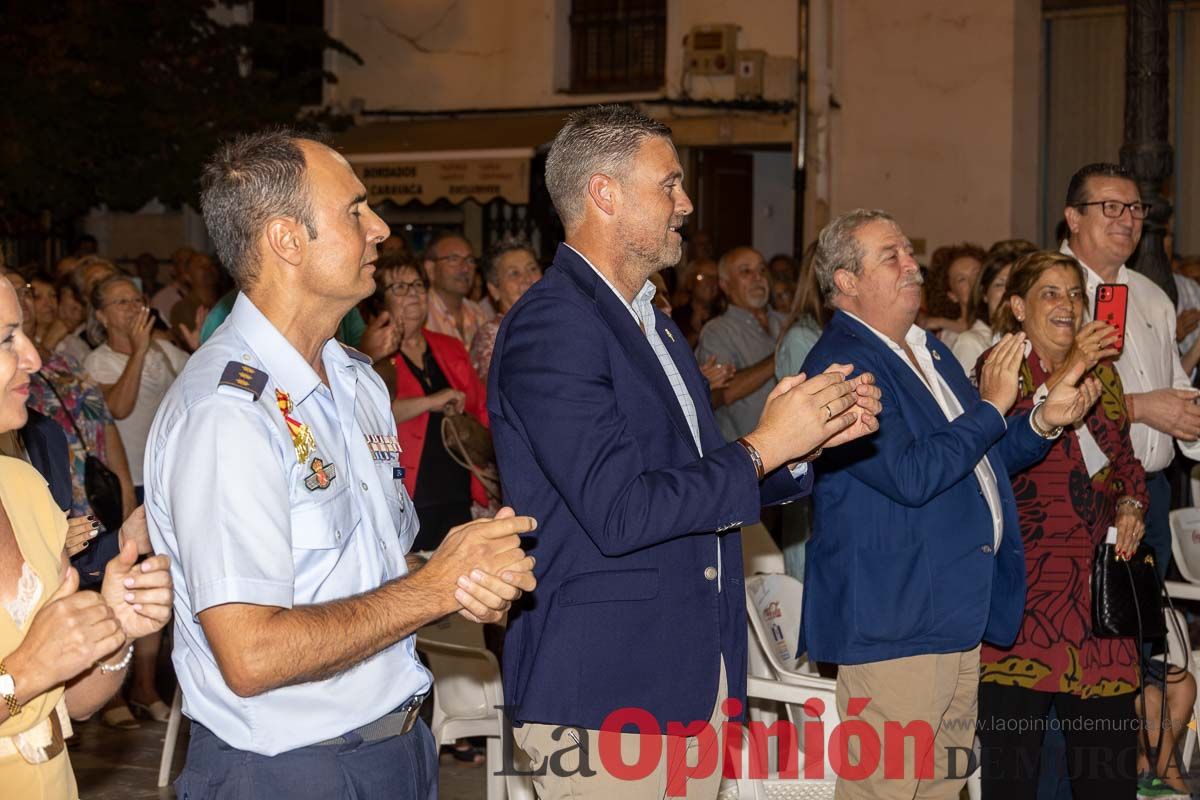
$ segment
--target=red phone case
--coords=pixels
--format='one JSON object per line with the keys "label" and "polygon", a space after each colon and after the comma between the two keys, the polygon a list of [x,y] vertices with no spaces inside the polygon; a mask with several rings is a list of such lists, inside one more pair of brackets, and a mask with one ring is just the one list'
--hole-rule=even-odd
{"label": "red phone case", "polygon": [[1123,351],[1124,338],[1126,322],[1128,291],[1127,285],[1121,284],[1101,284],[1096,288],[1094,320],[1105,322],[1117,329],[1118,337],[1115,346],[1118,351]]}

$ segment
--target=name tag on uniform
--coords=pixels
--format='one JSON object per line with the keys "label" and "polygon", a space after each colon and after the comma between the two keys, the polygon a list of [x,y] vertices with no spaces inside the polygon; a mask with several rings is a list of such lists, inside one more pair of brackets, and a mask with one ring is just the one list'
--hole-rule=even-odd
{"label": "name tag on uniform", "polygon": [[377,461],[389,461],[397,459],[401,451],[398,441],[398,437],[394,435],[386,435],[366,434],[365,438],[373,459]]}

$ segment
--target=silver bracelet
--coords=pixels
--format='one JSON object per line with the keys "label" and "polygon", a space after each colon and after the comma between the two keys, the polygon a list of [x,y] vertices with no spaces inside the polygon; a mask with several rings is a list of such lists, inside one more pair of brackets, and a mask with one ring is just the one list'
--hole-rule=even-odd
{"label": "silver bracelet", "polygon": [[1132,507],[1138,511],[1143,511],[1145,507],[1143,503],[1136,498],[1129,496],[1125,496],[1118,499],[1115,506],[1127,505]]}
{"label": "silver bracelet", "polygon": [[111,665],[100,662],[95,662],[102,673],[107,675],[122,671],[128,667],[132,659],[134,651],[134,645],[131,641],[126,654],[122,660],[117,664]]}

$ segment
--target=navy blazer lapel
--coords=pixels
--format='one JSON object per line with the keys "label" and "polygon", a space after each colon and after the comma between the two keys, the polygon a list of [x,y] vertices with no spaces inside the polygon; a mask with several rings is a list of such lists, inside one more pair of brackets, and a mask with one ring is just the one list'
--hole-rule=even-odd
{"label": "navy blazer lapel", "polygon": [[974,389],[957,359],[940,352],[939,347],[944,348],[939,341],[935,343],[936,337],[931,333],[927,333],[927,345],[933,358],[936,370],[953,392],[964,412],[972,408],[979,399]]}
{"label": "navy blazer lapel", "polygon": [[[854,336],[884,357],[881,363],[886,364],[890,369],[893,377],[911,397],[919,399],[919,406],[929,414],[939,423],[945,420],[945,416],[929,388],[904,360],[904,357],[896,353],[873,332],[862,323],[840,311],[836,311],[830,325],[840,322]],[[856,369],[862,369],[861,365],[855,364]]]}
{"label": "navy blazer lapel", "polygon": [[[695,451],[695,441],[675,393],[650,343],[626,305],[609,287],[583,258],[567,245],[561,244],[555,256],[554,264],[564,269],[586,294],[591,295],[601,316],[613,332],[630,361],[656,390],[677,430]],[[695,390],[689,382],[688,387],[694,403],[698,402]],[[682,368],[680,374],[687,374]],[[662,329],[661,321],[657,328]]]}

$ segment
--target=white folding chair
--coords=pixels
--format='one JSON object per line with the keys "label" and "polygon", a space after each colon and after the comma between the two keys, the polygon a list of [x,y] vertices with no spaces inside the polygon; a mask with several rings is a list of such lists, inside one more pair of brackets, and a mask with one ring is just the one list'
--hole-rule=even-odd
{"label": "white folding chair", "polygon": [[168,786],[174,755],[182,721],[182,695],[181,690],[177,684],[174,694],[167,726],[160,762],[157,785],[159,789]]}
{"label": "white folding chair", "polygon": [[[839,722],[836,701],[836,681],[820,677],[806,654],[797,652],[804,586],[792,577],[780,574],[750,576],[746,578],[747,611],[750,622],[750,676],[748,680],[749,717],[753,720],[764,699],[785,703],[789,720],[802,732],[803,724],[820,718],[826,739]],[[742,798],[787,798],[832,797],[835,778],[829,759],[830,750],[827,740],[824,747],[824,781],[783,781],[774,779],[743,788],[744,781],[738,783]],[[979,800],[981,796],[980,771],[978,767],[967,779],[969,800]],[[820,699],[825,707],[819,715],[813,705],[805,705],[810,698]],[[759,719],[767,725],[774,720],[759,711]],[[978,764],[978,740],[975,744]]]}
{"label": "white folding chair", "polygon": [[1188,507],[1171,511],[1169,515],[1171,534],[1172,552],[1177,567],[1185,581],[1165,581],[1166,589],[1172,598],[1200,600],[1200,508]]}
{"label": "white folding chair", "polygon": [[528,777],[502,774],[514,771],[505,767],[503,755],[504,720],[498,707],[504,705],[499,665],[494,655],[483,646],[481,628],[455,614],[418,631],[416,645],[427,660],[434,676],[432,733],[439,747],[467,737],[486,737],[487,800],[533,800],[533,789]]}
{"label": "white folding chair", "polygon": [[[1200,662],[1192,649],[1186,620],[1181,612],[1166,609],[1167,623],[1167,659],[1169,664],[1175,666],[1183,666],[1200,685]],[[1186,768],[1191,762],[1192,755],[1197,743],[1197,732],[1195,728],[1188,727],[1185,734],[1182,752],[1182,764]],[[1192,712],[1193,720],[1200,720],[1200,693],[1198,693]]]}

